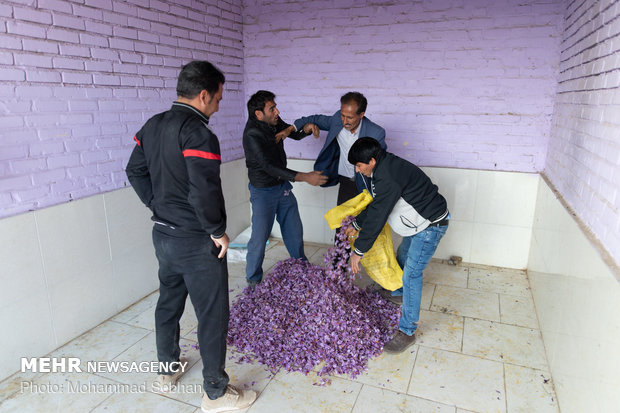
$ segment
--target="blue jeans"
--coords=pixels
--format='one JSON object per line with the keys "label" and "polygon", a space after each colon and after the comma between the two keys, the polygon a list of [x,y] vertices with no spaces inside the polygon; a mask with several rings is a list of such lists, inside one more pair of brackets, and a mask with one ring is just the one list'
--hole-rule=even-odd
{"label": "blue jeans", "polygon": [[435,226],[429,227],[417,234],[412,236],[404,237],[397,251],[397,260],[403,271],[403,287],[393,292],[394,296],[403,295],[403,302],[401,316],[398,329],[410,336],[414,334],[418,326],[422,293],[423,281],[423,271],[435,252],[438,245],[441,239],[446,232],[448,225],[443,226]]}
{"label": "blue jeans", "polygon": [[292,192],[292,186],[290,182],[286,182],[280,185],[264,188],[258,188],[249,184],[250,198],[252,209],[252,231],[248,246],[246,269],[246,277],[247,281],[261,282],[263,274],[262,264],[264,259],[266,243],[271,232],[275,218],[279,223],[284,243],[291,257],[307,260],[304,252],[303,237],[303,229],[296,199]]}

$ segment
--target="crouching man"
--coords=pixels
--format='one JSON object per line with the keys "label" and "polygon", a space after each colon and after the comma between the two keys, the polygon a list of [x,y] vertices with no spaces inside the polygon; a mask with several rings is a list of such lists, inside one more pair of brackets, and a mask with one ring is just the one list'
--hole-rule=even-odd
{"label": "crouching man", "polygon": [[433,255],[448,227],[449,213],[446,200],[439,192],[428,176],[415,165],[384,150],[375,139],[364,137],[357,140],[352,146],[348,154],[348,161],[355,166],[355,171],[371,178],[369,191],[373,197],[372,202],[355,219],[352,226],[347,231],[348,236],[357,237],[350,260],[353,273],[358,273],[360,261],[365,253],[371,248],[386,222],[390,224],[391,228],[404,238],[397,252],[397,260],[403,271],[403,287],[391,294],[397,296],[402,294],[402,307],[399,329],[393,339],[384,345],[384,350],[389,353],[400,353],[415,342],[415,332],[418,326],[423,282],[423,271]]}

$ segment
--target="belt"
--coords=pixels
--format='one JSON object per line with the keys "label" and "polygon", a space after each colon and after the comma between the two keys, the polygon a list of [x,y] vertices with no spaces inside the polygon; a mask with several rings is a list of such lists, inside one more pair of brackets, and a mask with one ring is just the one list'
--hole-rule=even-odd
{"label": "belt", "polygon": [[449,219],[446,215],[446,217],[439,221],[430,224],[429,227],[435,227],[448,226],[449,224]]}

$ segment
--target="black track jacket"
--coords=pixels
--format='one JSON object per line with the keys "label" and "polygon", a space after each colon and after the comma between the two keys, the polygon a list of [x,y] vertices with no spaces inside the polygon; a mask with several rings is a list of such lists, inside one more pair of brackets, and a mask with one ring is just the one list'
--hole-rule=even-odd
{"label": "black track jacket", "polygon": [[128,179],[141,200],[153,213],[152,219],[162,231],[178,236],[187,236],[208,234],[216,238],[223,236],[226,229],[226,213],[220,178],[221,156],[219,142],[216,136],[208,127],[208,118],[192,106],[175,101],[170,110],[156,115],[149,119],[135,136],[136,145],[126,168]]}
{"label": "black track jacket", "polygon": [[[287,168],[287,159],[284,147],[284,140],[276,143],[275,139],[276,131],[280,131],[290,126],[279,118],[277,126],[272,126],[259,120],[249,118],[246,124],[243,135],[243,146],[245,154],[249,181],[252,186],[260,188],[272,187],[283,183],[287,181],[293,181],[297,172]],[[296,140],[299,140],[309,135],[301,130],[292,133],[289,137]]]}

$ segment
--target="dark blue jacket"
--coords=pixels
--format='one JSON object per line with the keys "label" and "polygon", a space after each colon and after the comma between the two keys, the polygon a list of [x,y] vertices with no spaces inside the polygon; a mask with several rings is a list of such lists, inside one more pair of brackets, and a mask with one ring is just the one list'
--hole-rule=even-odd
{"label": "dark blue jacket", "polygon": [[[328,131],[326,140],[314,164],[314,170],[323,171],[324,175],[328,176],[328,182],[322,185],[324,187],[335,186],[338,182],[338,167],[340,152],[340,148],[336,138],[344,126],[341,117],[341,112],[337,111],[334,115],[330,116],[322,115],[314,115],[297,119],[294,124],[298,131],[307,123],[312,123],[317,125],[320,130]],[[376,139],[380,144],[383,149],[387,148],[385,141],[385,130],[364,116],[361,126],[359,137],[370,137]],[[356,173],[355,175],[358,192],[361,192],[365,187],[362,174]]]}

